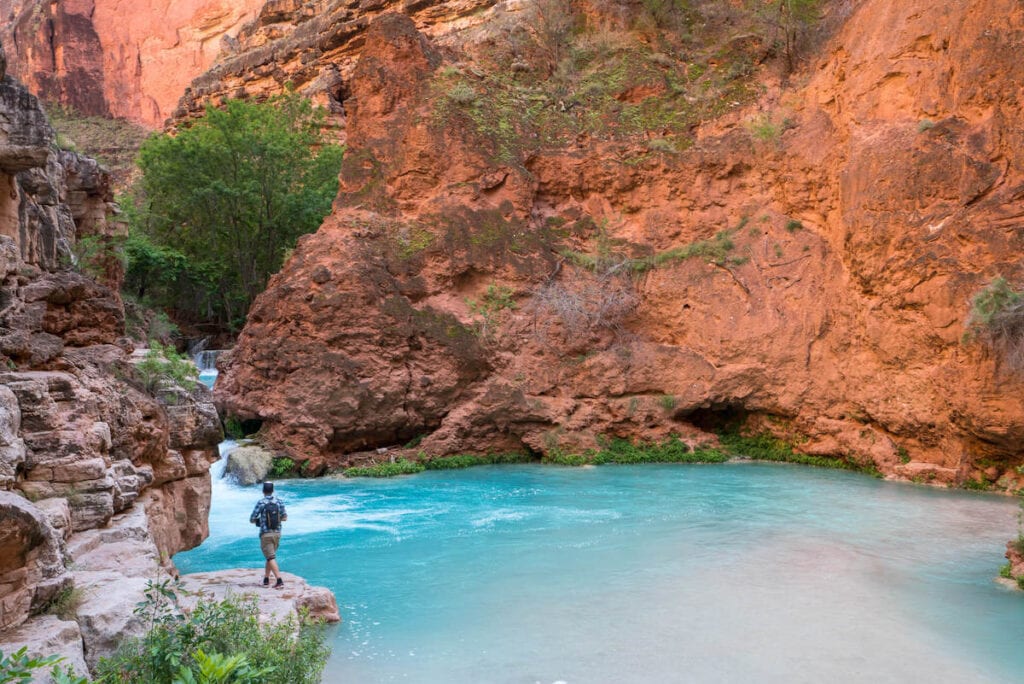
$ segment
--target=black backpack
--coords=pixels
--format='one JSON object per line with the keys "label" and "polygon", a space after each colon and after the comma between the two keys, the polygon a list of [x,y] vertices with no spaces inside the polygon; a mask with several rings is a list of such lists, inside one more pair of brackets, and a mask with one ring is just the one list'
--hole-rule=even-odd
{"label": "black backpack", "polygon": [[277,501],[269,501],[264,504],[262,512],[266,530],[275,531],[281,529],[281,508]]}

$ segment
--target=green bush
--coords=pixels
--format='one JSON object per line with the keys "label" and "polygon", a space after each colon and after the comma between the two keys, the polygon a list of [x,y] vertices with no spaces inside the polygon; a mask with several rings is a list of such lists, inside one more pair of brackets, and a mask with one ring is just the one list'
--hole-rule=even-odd
{"label": "green bush", "polygon": [[[294,246],[298,237],[316,230],[329,210],[337,191],[343,149],[326,143],[323,132],[325,112],[290,92],[261,103],[232,99],[219,108],[208,106],[205,115],[173,135],[153,135],[142,146],[139,157],[142,191],[139,204],[128,212],[134,244],[128,246],[128,285],[137,291],[141,286],[154,303],[174,308],[198,320],[215,322],[232,328],[241,326],[251,303],[265,287],[269,276],[281,267],[285,253]],[[165,273],[152,265],[150,260],[163,261],[172,268]]]}
{"label": "green bush", "polygon": [[532,460],[528,454],[518,453],[498,453],[494,454],[473,455],[467,454],[440,457],[426,460],[423,464],[427,470],[451,470],[486,465],[520,463],[525,463]]}
{"label": "green bush", "polygon": [[1005,278],[997,277],[987,286],[973,297],[968,322],[968,338],[973,333],[990,346],[996,353],[999,359],[1012,370],[1018,372],[1024,371],[1024,292],[1014,290]]}
{"label": "green bush", "polygon": [[1000,567],[1000,577],[1008,579],[1012,579],[1012,565],[1008,562]]}
{"label": "green bush", "polygon": [[426,469],[425,465],[421,463],[404,459],[400,459],[394,462],[384,463],[371,466],[347,468],[344,472],[345,477],[358,477],[387,478],[401,475],[414,474],[422,472]]}
{"label": "green bush", "polygon": [[270,473],[273,478],[280,478],[294,473],[296,468],[295,463],[291,458],[279,456],[273,458]]}
{"label": "green bush", "polygon": [[100,659],[96,681],[108,684],[135,682],[151,682],[155,684],[186,684],[209,682],[259,682],[263,684],[318,684],[329,653],[321,626],[314,624],[299,624],[293,617],[272,624],[261,624],[257,599],[253,595],[232,596],[220,602],[200,601],[195,608],[188,610],[181,607],[179,595],[184,592],[179,585],[168,580],[147,585],[146,599],[136,608],[136,614],[150,627],[144,636],[124,642],[113,657]]}
{"label": "green bush", "polygon": [[729,454],[756,460],[783,462],[819,467],[858,471],[877,476],[881,475],[873,465],[865,466],[840,458],[809,455],[795,452],[791,445],[766,433],[753,436],[743,436],[737,432],[729,432],[718,435],[722,448]]}
{"label": "green bush", "polygon": [[27,647],[23,647],[9,655],[5,655],[0,650],[0,682],[15,684],[28,684],[44,670],[51,668],[50,677],[54,684],[87,684],[88,678],[76,676],[70,667],[62,669],[57,666],[65,658],[55,655],[44,657],[28,657]]}
{"label": "green bush", "polygon": [[162,389],[178,386],[190,391],[195,388],[199,374],[197,367],[188,357],[177,353],[173,347],[163,345],[155,340],[151,340],[149,350],[143,360],[135,365],[135,369],[147,390],[152,393]]}
{"label": "green bush", "polygon": [[677,438],[671,437],[659,443],[633,442],[623,439],[613,439],[605,443],[599,451],[593,455],[591,462],[598,465],[605,464],[675,463],[707,463],[724,462],[728,457],[721,453],[707,450],[692,451],[688,445]]}

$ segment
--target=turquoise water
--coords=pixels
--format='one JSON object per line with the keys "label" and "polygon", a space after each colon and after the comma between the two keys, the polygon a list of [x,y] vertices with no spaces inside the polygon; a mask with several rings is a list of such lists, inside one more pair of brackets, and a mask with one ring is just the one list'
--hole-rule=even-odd
{"label": "turquoise water", "polygon": [[[279,556],[283,569],[334,590],[345,622],[331,633],[333,651],[324,682],[508,683],[731,682],[1015,682],[1024,670],[1024,598],[994,584],[1005,541],[1016,533],[1015,502],[1003,498],[885,482],[849,473],[782,465],[740,464],[572,468],[540,466],[494,466],[385,480],[295,480],[278,483],[289,513]],[[210,538],[200,548],[174,558],[183,573],[262,564],[254,529],[246,520],[260,493],[215,479]]]}

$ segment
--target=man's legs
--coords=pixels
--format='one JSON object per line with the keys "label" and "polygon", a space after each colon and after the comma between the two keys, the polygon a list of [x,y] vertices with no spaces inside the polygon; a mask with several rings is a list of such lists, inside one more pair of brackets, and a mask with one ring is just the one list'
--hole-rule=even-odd
{"label": "man's legs", "polygon": [[267,532],[260,537],[261,548],[266,560],[265,566],[264,581],[265,586],[269,585],[269,579],[271,572],[277,579],[277,585],[281,585],[283,582],[280,575],[279,567],[276,561],[276,552],[279,546],[280,536],[280,532]]}
{"label": "man's legs", "polygon": [[269,578],[271,574],[279,578],[280,574],[279,568],[275,558],[271,558],[266,561],[265,568],[265,572],[264,577]]}

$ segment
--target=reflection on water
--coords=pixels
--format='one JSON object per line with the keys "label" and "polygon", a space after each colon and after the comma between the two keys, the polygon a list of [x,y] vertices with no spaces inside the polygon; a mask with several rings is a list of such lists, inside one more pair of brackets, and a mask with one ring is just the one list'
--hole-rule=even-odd
{"label": "reflection on water", "polygon": [[[884,482],[848,473],[770,464],[578,468],[499,466],[419,475],[393,480],[297,480],[278,483],[290,511],[279,557],[284,568],[335,590],[345,621],[332,637],[334,650],[324,682],[510,683],[673,682],[1013,682],[1024,672],[1024,599],[993,584],[1005,540],[1015,533],[1014,501]],[[248,514],[259,496],[258,487],[239,488],[217,478],[216,473],[210,538],[202,547],[174,558],[184,572],[263,564]]]}

